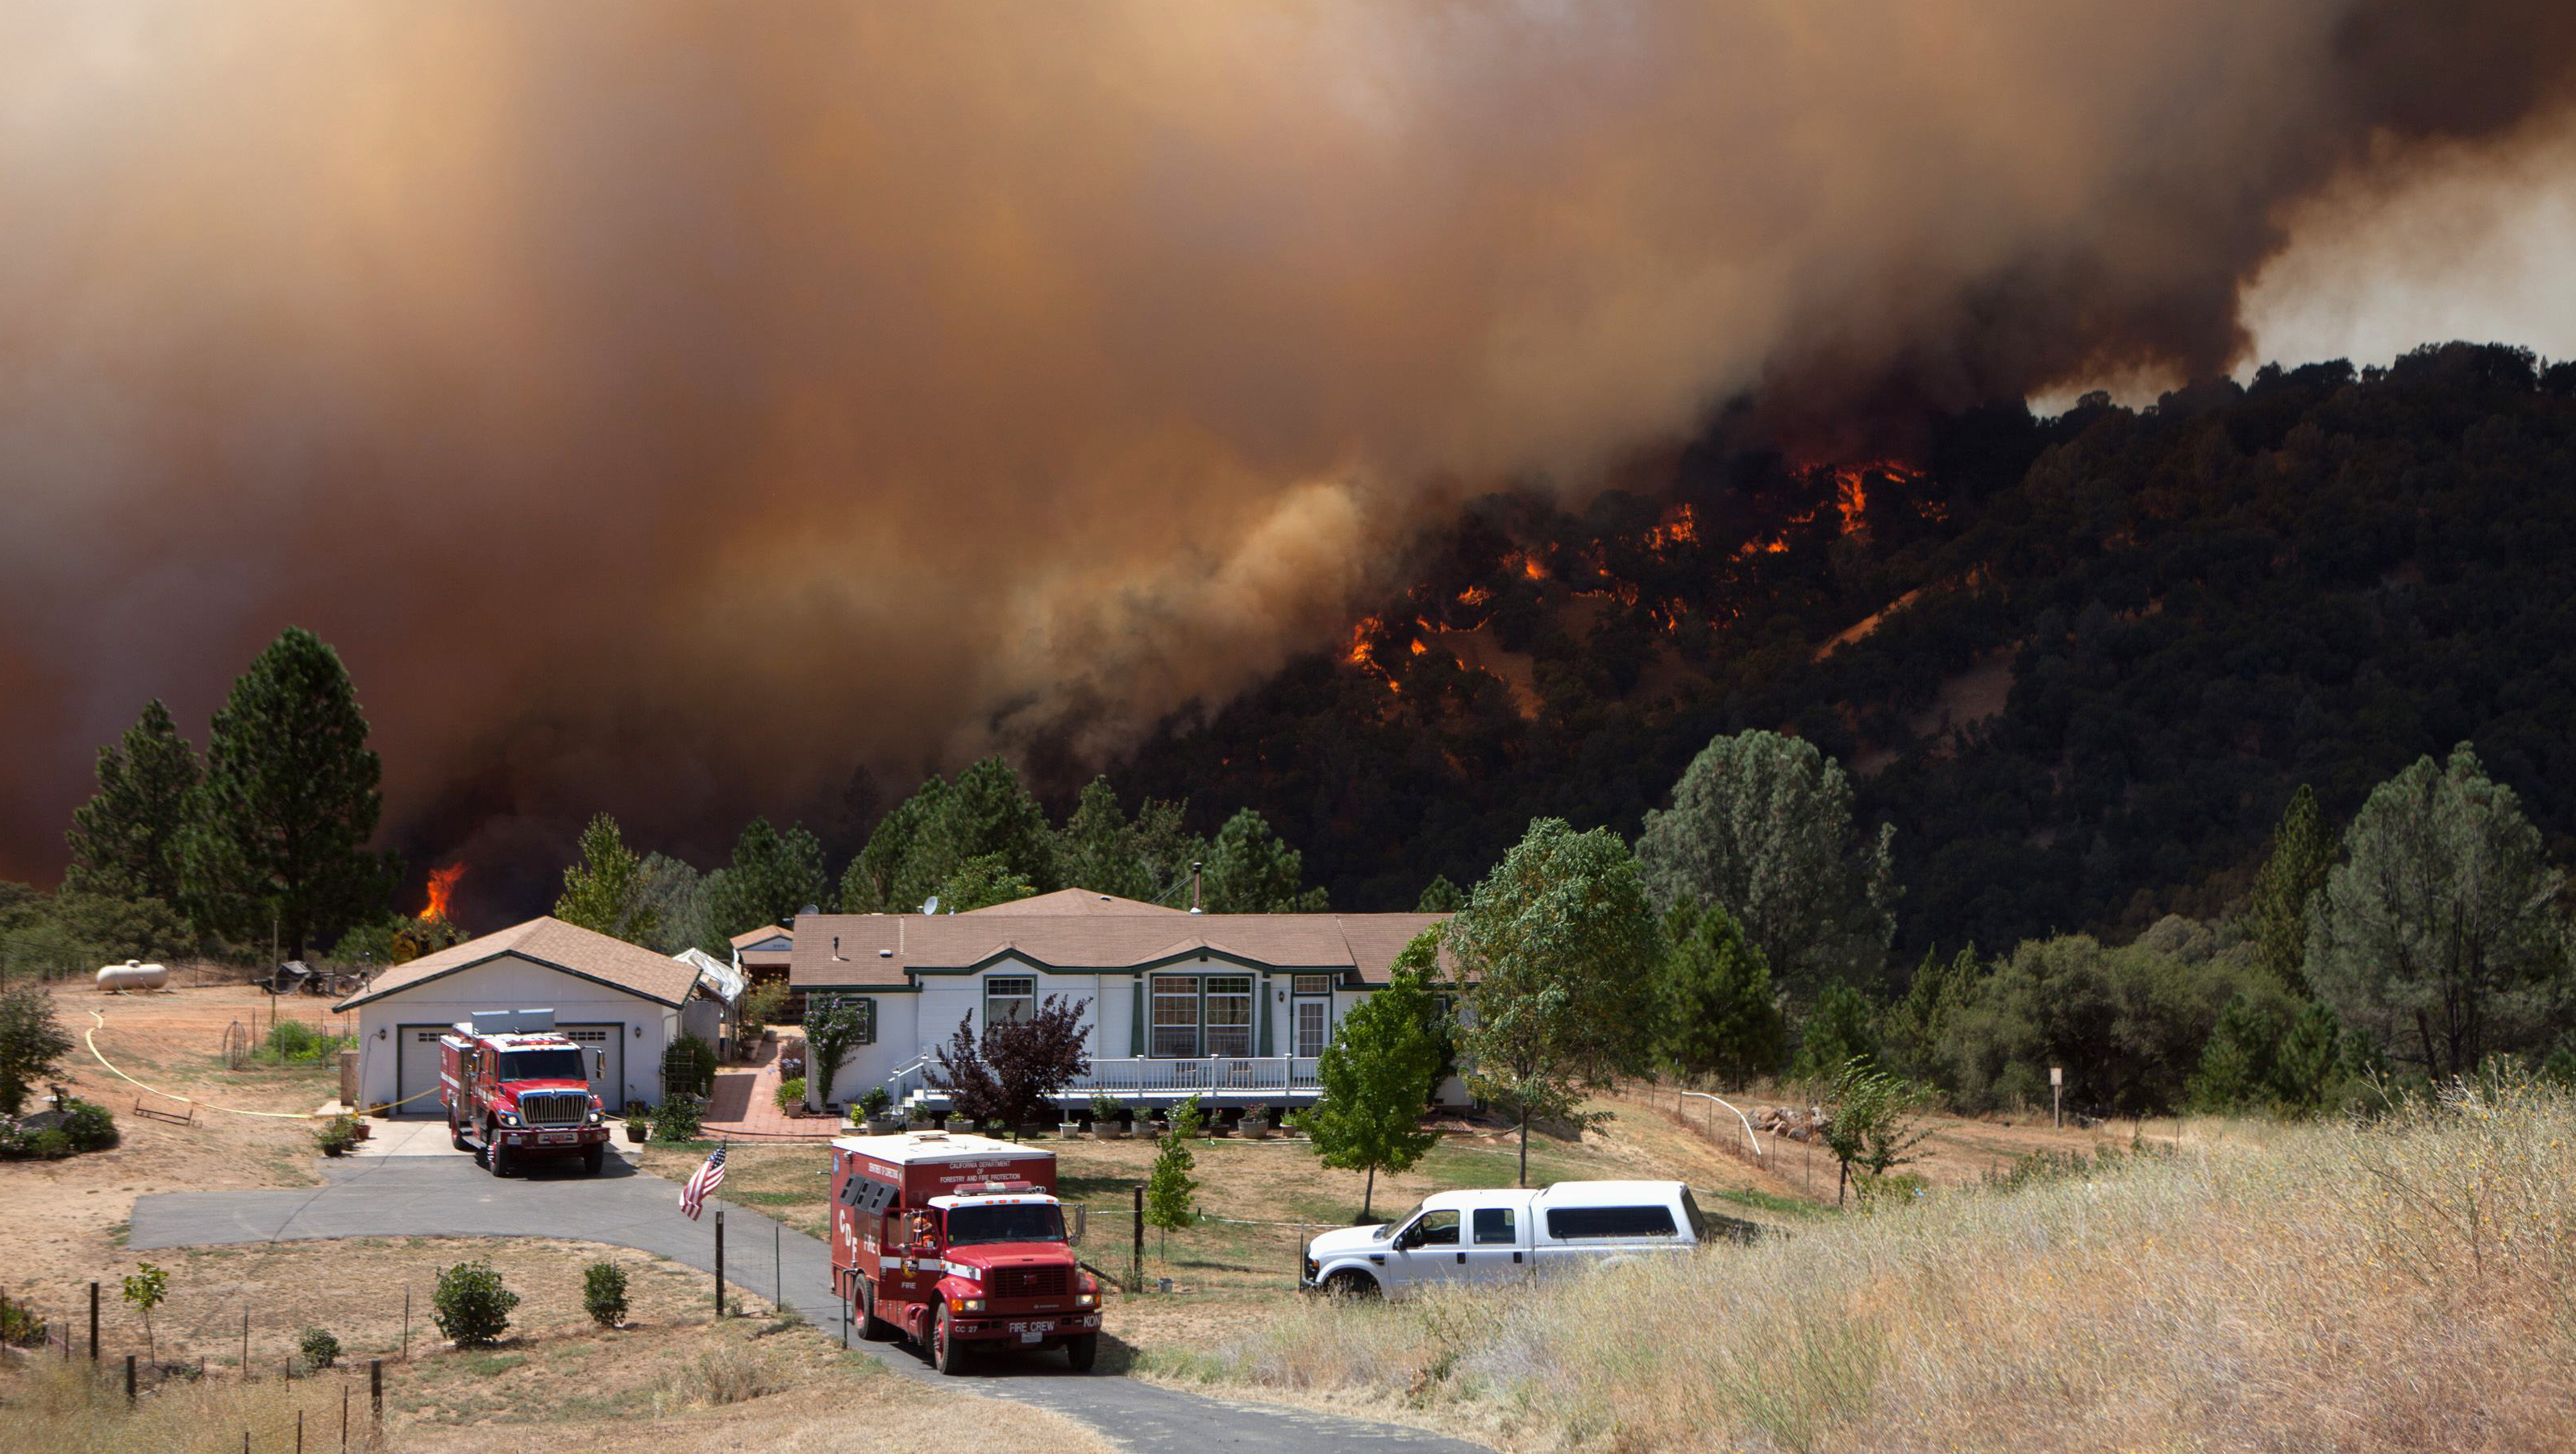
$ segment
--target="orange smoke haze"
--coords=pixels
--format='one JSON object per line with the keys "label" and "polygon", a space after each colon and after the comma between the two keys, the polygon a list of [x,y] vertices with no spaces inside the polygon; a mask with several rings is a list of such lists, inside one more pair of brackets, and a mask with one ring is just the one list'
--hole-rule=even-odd
{"label": "orange smoke haze", "polygon": [[811,814],[864,764],[900,791],[917,771],[1046,736],[1080,758],[1186,700],[1216,698],[1333,637],[1411,528],[1468,495],[1531,479],[1571,495],[1742,397],[1759,428],[1832,447],[1912,412],[2094,379],[2217,370],[2245,353],[2237,300],[2304,197],[2360,195],[2462,157],[2522,149],[2562,112],[2570,7],[2513,0],[2188,0],[2107,8],[2034,0],[1748,0],[1703,4],[770,4],[169,6],[96,1],[0,8],[0,764],[0,876],[51,879],[94,752],[160,694],[196,740],[227,679],[285,623],[306,624],[342,648],[385,751],[389,830],[400,846],[473,859],[484,881],[560,855],[590,810],[617,811],[637,842],[709,852],[754,812]]}

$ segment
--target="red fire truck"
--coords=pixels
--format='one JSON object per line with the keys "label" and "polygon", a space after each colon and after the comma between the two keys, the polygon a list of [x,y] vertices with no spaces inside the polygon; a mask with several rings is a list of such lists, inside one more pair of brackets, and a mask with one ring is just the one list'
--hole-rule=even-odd
{"label": "red fire truck", "polygon": [[496,1177],[521,1169],[527,1159],[579,1155],[586,1173],[597,1174],[603,1166],[609,1137],[600,1101],[589,1091],[589,1068],[581,1047],[556,1031],[551,1009],[478,1012],[441,1037],[440,1096],[455,1147],[476,1152]]}
{"label": "red fire truck", "polygon": [[914,1340],[943,1374],[957,1372],[969,1347],[1037,1349],[1062,1346],[1075,1372],[1093,1367],[1101,1321],[1099,1282],[1076,1263],[1064,1207],[1053,1194],[1057,1174],[1053,1152],[973,1135],[921,1130],[907,1134],[840,1138],[833,1143],[832,1251],[836,1289],[864,1337],[880,1341],[899,1336]]}

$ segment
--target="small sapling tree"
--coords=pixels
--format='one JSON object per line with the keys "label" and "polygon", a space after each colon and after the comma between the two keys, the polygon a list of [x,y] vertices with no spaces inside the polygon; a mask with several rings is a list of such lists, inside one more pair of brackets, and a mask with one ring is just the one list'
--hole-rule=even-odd
{"label": "small sapling tree", "polygon": [[16,1115],[33,1087],[52,1074],[73,1046],[70,1038],[56,1025],[50,996],[31,986],[0,993],[0,1114]]}
{"label": "small sapling tree", "polygon": [[810,997],[805,1016],[806,1040],[813,1073],[814,1098],[818,1106],[832,1103],[839,1073],[856,1047],[874,1041],[874,1002],[852,996]]}
{"label": "small sapling tree", "polygon": [[1168,1263],[1168,1231],[1193,1225],[1199,1216],[1193,1196],[1198,1184],[1190,1174],[1196,1161],[1187,1143],[1199,1133],[1202,1119],[1197,1095],[1193,1094],[1173,1109],[1167,1132],[1160,1138],[1158,1152],[1145,1188],[1144,1222],[1162,1232],[1158,1251]]}
{"label": "small sapling tree", "polygon": [[1845,1063],[1828,1092],[1830,1118],[1822,1136],[1838,1163],[1837,1206],[1857,1173],[1865,1174],[1874,1181],[1919,1158],[1918,1147],[1932,1132],[1917,1119],[1930,1098],[1927,1089],[1855,1058]]}
{"label": "small sapling tree", "polygon": [[1319,1101],[1295,1117],[1294,1124],[1309,1136],[1313,1150],[1324,1166],[1365,1172],[1362,1221],[1368,1220],[1377,1172],[1398,1174],[1412,1167],[1437,1139],[1420,1125],[1427,1087],[1440,1062],[1440,1048],[1430,1026],[1435,1008],[1419,970],[1400,961],[1387,987],[1367,997],[1349,1013],[1318,1061]]}
{"label": "small sapling tree", "polygon": [[141,1262],[136,1273],[125,1277],[122,1284],[124,1301],[138,1310],[144,1319],[147,1333],[147,1355],[157,1365],[157,1341],[153,1333],[152,1313],[165,1299],[168,1285],[166,1271],[148,1262]]}

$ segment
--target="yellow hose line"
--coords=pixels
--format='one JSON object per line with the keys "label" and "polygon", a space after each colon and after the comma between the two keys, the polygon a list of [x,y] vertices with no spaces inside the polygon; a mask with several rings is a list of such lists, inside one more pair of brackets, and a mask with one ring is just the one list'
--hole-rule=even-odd
{"label": "yellow hose line", "polygon": [[[292,1113],[266,1112],[229,1107],[166,1092],[135,1079],[109,1061],[96,1047],[94,1037],[97,1030],[105,1027],[103,1014],[95,1009],[89,1012],[98,1024],[84,1032],[84,1041],[94,1058],[111,1073],[144,1091],[157,1096],[204,1109],[258,1118],[279,1119],[320,1119],[320,1113]],[[392,1104],[398,1106],[436,1093],[436,1087]]]}

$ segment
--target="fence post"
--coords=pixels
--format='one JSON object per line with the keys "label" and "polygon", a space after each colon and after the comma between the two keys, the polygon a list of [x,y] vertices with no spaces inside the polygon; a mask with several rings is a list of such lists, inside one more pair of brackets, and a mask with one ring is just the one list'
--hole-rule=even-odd
{"label": "fence post", "polygon": [[100,1318],[100,1283],[93,1279],[89,1284],[89,1304],[88,1308],[90,1359],[95,1364],[100,1358],[99,1340]]}
{"label": "fence post", "polygon": [[378,1358],[369,1361],[372,1418],[377,1429],[381,1431],[383,1398],[382,1385],[382,1360]]}
{"label": "fence post", "polygon": [[240,1361],[240,1368],[244,1380],[249,1381],[252,1375],[248,1354],[249,1324],[250,1318],[249,1309],[245,1303],[242,1325],[242,1351]]}
{"label": "fence post", "polygon": [[1144,1185],[1140,1181],[1132,1187],[1133,1209],[1131,1285],[1141,1292],[1143,1287],[1142,1264],[1144,1241],[1144,1220],[1143,1213]]}
{"label": "fence post", "polygon": [[129,1353],[125,1358],[125,1392],[130,1407],[137,1400],[137,1366],[136,1355]]}
{"label": "fence post", "polygon": [[724,1214],[720,1205],[715,1215],[714,1236],[714,1280],[715,1314],[719,1321],[724,1315],[724,1277],[723,1273],[724,1251]]}
{"label": "fence post", "polygon": [[340,1421],[340,1447],[344,1454],[348,1444],[348,1425],[350,1394],[350,1385],[344,1376],[343,1383],[343,1397]]}
{"label": "fence post", "polygon": [[411,1290],[406,1282],[403,1321],[403,1328],[401,1349],[403,1362],[408,1362],[409,1325],[411,1316]]}

